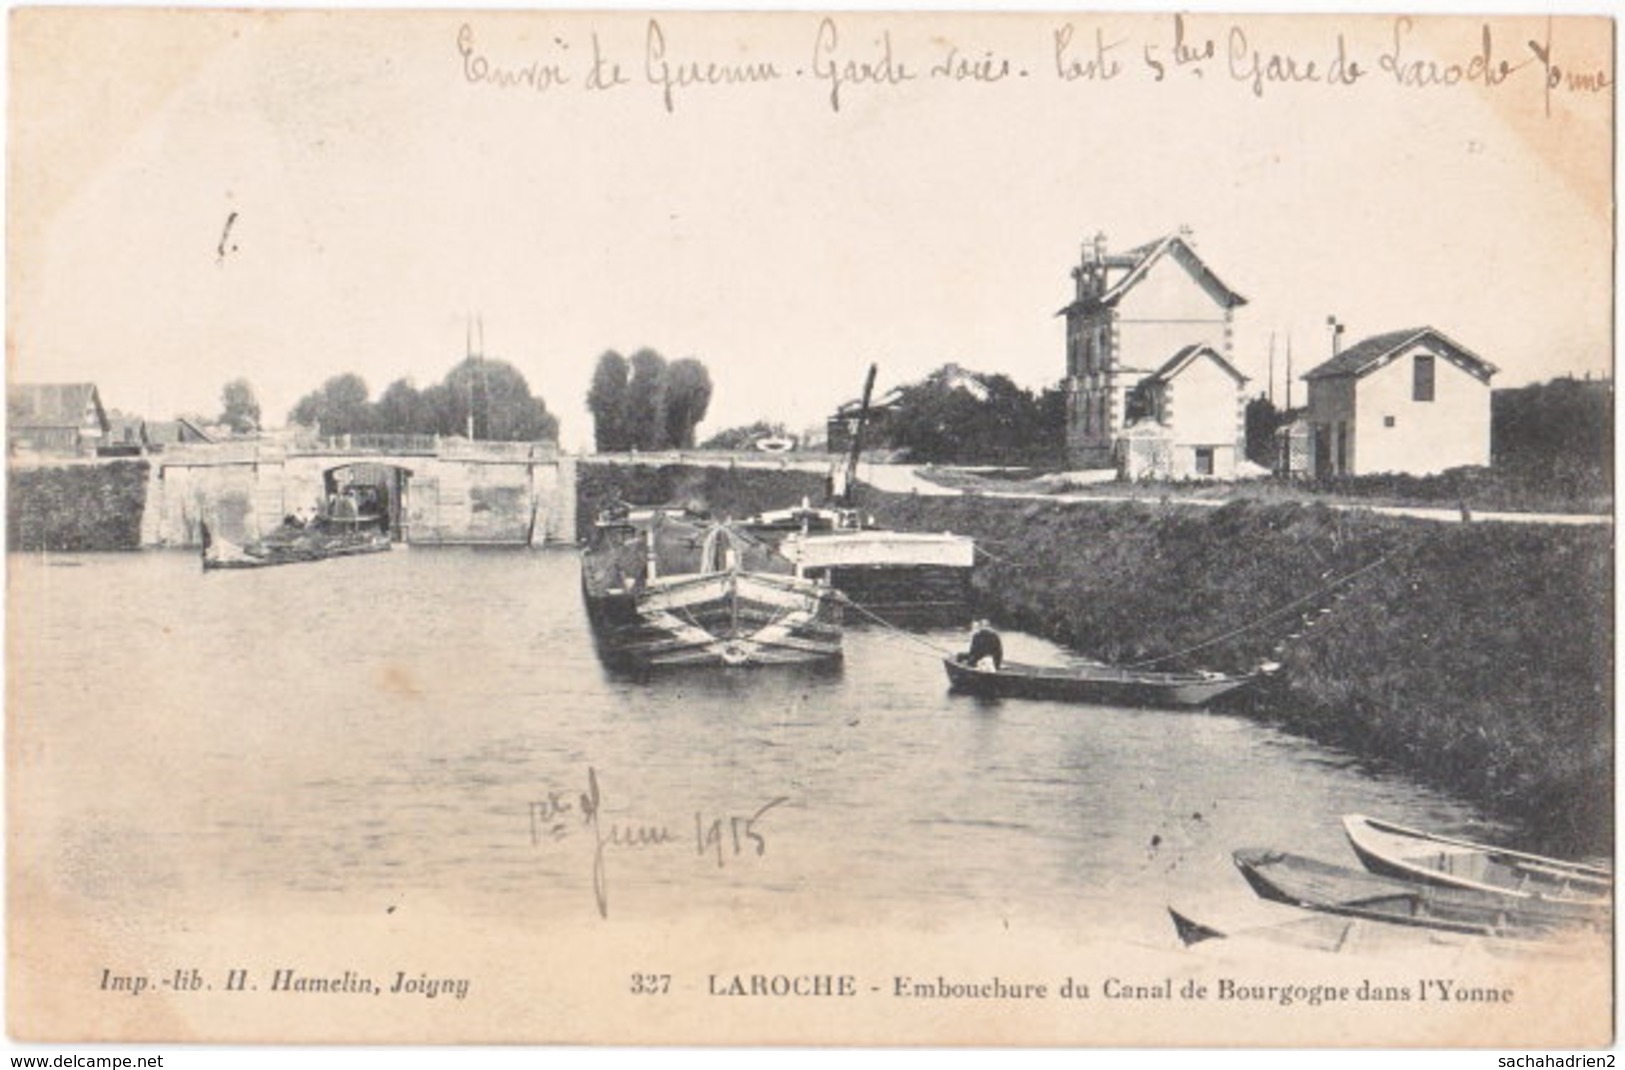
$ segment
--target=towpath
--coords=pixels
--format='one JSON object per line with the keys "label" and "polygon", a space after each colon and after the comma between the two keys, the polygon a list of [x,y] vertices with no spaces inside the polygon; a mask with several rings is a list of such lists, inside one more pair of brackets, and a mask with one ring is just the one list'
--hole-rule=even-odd
{"label": "towpath", "polygon": [[[683,452],[592,458],[623,463],[682,464],[828,472],[832,459],[789,456],[746,457]],[[857,473],[860,481],[884,492],[950,498],[968,493],[964,489],[945,486],[922,476],[914,465],[862,462]],[[1228,499],[1211,499],[1172,495],[1165,499],[1097,491],[1066,493],[977,490],[973,493],[980,498],[1061,502],[1154,502],[1214,508],[1227,504]],[[1608,514],[1569,514],[1470,510],[1470,521],[1581,526],[1612,525],[1615,518]],[[1397,506],[1327,501],[1329,507],[1345,510],[1364,510],[1383,515],[1456,523],[1464,521],[1460,508]]]}

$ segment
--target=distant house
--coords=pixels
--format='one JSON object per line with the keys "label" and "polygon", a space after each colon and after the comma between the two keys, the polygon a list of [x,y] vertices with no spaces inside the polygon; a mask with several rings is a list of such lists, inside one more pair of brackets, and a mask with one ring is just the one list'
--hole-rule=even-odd
{"label": "distant house", "polygon": [[[871,399],[867,415],[864,419],[864,446],[885,448],[890,445],[889,434],[890,420],[902,397],[901,387],[894,387],[878,399]],[[827,449],[831,452],[844,453],[849,451],[858,426],[862,407],[862,398],[855,398],[841,404],[826,422]]]}
{"label": "distant house", "polygon": [[143,418],[120,413],[116,411],[108,413],[109,429],[102,442],[97,448],[97,455],[104,457],[139,456],[146,451],[146,423]]}
{"label": "distant house", "polygon": [[[1128,426],[1118,451],[1119,466],[1126,478],[1233,478],[1245,456],[1245,386],[1249,379],[1209,345],[1196,343],[1182,348],[1159,369],[1141,381],[1131,393],[1127,408]],[[1160,442],[1156,464],[1142,465],[1132,449],[1135,443],[1150,440],[1154,435]]]}
{"label": "distant house", "polygon": [[12,455],[27,454],[62,457],[93,456],[104,440],[111,426],[95,385],[90,383],[65,384],[9,384],[7,390],[7,421],[8,453]]}
{"label": "distant house", "polygon": [[1433,474],[1453,467],[1489,465],[1491,454],[1491,378],[1499,369],[1430,326],[1383,333],[1355,344],[1304,375],[1309,387],[1310,474],[1318,476],[1386,473]]}
{"label": "distant house", "polygon": [[1121,253],[1109,253],[1104,233],[1083,246],[1081,263],[1073,270],[1074,300],[1057,314],[1066,316],[1067,455],[1070,463],[1083,468],[1132,467],[1134,452],[1124,437],[1134,421],[1150,419],[1162,428],[1140,428],[1134,440],[1166,439],[1169,444],[1167,463],[1183,474],[1229,477],[1245,451],[1244,378],[1234,369],[1232,349],[1233,316],[1246,299],[1222,283],[1195,252],[1188,229]]}
{"label": "distant house", "polygon": [[115,412],[109,416],[109,431],[96,451],[98,456],[107,457],[139,456],[163,451],[166,447],[181,444],[215,443],[219,439],[189,419],[179,418],[169,421],[148,421],[138,416],[130,416]]}
{"label": "distant house", "polygon": [[181,444],[206,444],[218,441],[215,437],[189,420],[181,418],[169,421],[148,421],[145,426],[146,441],[149,450],[160,451],[169,446]]}
{"label": "distant house", "polygon": [[[890,423],[904,396],[905,387],[892,388],[879,397],[871,399],[865,423],[863,444],[866,449],[890,449],[893,445],[890,435]],[[843,403],[826,422],[827,450],[841,454],[850,450],[862,409],[862,398],[854,398]],[[948,363],[932,376],[941,376],[941,384],[951,390],[960,389],[966,391],[979,400],[987,400],[988,388],[975,373],[954,363]]]}

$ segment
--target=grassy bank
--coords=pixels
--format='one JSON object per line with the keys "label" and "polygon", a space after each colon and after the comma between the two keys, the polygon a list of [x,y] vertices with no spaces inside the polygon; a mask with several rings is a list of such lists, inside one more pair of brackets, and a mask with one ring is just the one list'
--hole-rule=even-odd
{"label": "grassy bank", "polygon": [[[1094,503],[867,495],[862,505],[890,527],[971,534],[983,550],[974,585],[982,609],[1003,625],[1043,635],[1090,656],[1127,663],[1166,657],[1261,620],[1266,622],[1164,664],[1240,670],[1272,657],[1285,671],[1267,685],[1240,694],[1236,709],[1466,797],[1524,829],[1533,842],[1562,853],[1608,852],[1612,841],[1612,529],[1490,524],[1437,524],[1299,503],[1240,502],[1213,510],[1155,503]],[[779,507],[821,491],[817,477],[803,472],[582,466],[583,519],[614,496],[641,503],[690,500],[723,517]]]}
{"label": "grassy bank", "polygon": [[1097,496],[1115,498],[1131,497],[1151,502],[1184,499],[1229,500],[1244,499],[1262,502],[1333,503],[1356,505],[1456,509],[1465,506],[1473,512],[1612,514],[1611,474],[1575,465],[1534,470],[1526,466],[1507,465],[1500,468],[1459,468],[1428,476],[1393,474],[1328,478],[1315,481],[1261,479],[1232,483],[1197,480],[1084,482],[1061,473],[1007,470],[926,469],[924,474],[935,483],[969,492]]}
{"label": "grassy bank", "polygon": [[[871,510],[898,528],[950,529],[974,535],[990,555],[978,568],[975,589],[994,618],[1107,660],[1132,662],[1164,657],[1252,623],[1317,591],[1327,592],[1282,616],[1166,664],[1238,670],[1272,657],[1286,667],[1278,679],[1239,697],[1244,711],[1464,795],[1544,841],[1574,851],[1607,852],[1612,840],[1612,534],[1610,529],[1410,521],[1310,505],[1241,502],[1213,510],[1147,504],[1061,503],[886,497]],[[1327,583],[1358,571],[1356,578],[1328,592]]]}
{"label": "grassy bank", "polygon": [[740,518],[797,504],[805,497],[820,503],[824,494],[824,478],[811,472],[740,467],[689,467],[677,464],[649,465],[582,461],[577,468],[577,538],[584,541],[590,536],[594,519],[603,508],[618,500],[639,505],[665,504],[686,505],[719,518]]}
{"label": "grassy bank", "polygon": [[13,551],[45,551],[79,552],[133,550],[140,548],[140,525],[145,502],[148,468],[146,461],[121,461],[102,464],[9,469],[7,502],[8,546]]}

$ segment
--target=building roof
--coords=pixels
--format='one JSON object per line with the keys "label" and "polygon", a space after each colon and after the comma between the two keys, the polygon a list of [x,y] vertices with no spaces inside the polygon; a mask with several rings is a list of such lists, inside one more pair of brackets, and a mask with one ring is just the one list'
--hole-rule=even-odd
{"label": "building roof", "polygon": [[110,426],[94,383],[40,384],[14,383],[7,386],[7,424],[14,428],[82,428],[86,426],[85,413],[93,408],[97,425],[104,433]]}
{"label": "building roof", "polygon": [[[871,399],[869,410],[871,414],[884,410],[888,410],[895,407],[902,398],[902,388],[894,386],[877,399]],[[854,398],[842,403],[837,409],[836,416],[842,418],[856,418],[862,408],[862,398]]]}
{"label": "building roof", "polygon": [[1392,362],[1415,345],[1423,345],[1486,383],[1499,369],[1429,325],[1393,331],[1367,338],[1344,350],[1336,356],[1305,373],[1302,378],[1306,380],[1340,377],[1362,377]]}
{"label": "building roof", "polygon": [[1152,374],[1147,377],[1148,381],[1168,382],[1202,355],[1210,358],[1233,377],[1239,385],[1243,385],[1250,380],[1220,354],[1207,344],[1192,344],[1182,348]]}
{"label": "building roof", "polygon": [[1127,269],[1125,274],[1099,296],[1073,302],[1059,311],[1058,315],[1085,308],[1114,306],[1135,286],[1144,279],[1154,265],[1165,257],[1171,256],[1186,269],[1216,302],[1230,309],[1247,303],[1245,298],[1225,285],[1196,253],[1183,232],[1177,232],[1122,253],[1107,256],[1104,261],[1106,268]]}
{"label": "building roof", "polygon": [[108,438],[110,443],[141,444],[145,441],[146,426],[145,421],[140,417],[115,412],[108,416]]}
{"label": "building roof", "polygon": [[154,445],[167,445],[192,442],[213,443],[215,439],[191,421],[183,418],[170,421],[149,421],[146,426],[146,435],[148,442]]}

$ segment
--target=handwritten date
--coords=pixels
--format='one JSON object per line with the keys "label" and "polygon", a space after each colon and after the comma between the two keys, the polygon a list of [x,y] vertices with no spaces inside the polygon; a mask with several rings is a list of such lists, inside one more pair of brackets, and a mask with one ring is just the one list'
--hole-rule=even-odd
{"label": "handwritten date", "polygon": [[[592,841],[592,881],[595,904],[601,917],[608,918],[609,896],[608,855],[612,852],[640,852],[677,845],[679,838],[667,825],[630,822],[606,822],[603,817],[606,797],[595,768],[588,767],[586,789],[576,795],[553,789],[528,804],[531,845],[538,847],[567,839],[575,828],[587,829]],[[768,847],[764,821],[769,812],[791,800],[780,795],[747,814],[711,814],[697,809],[693,814],[695,854],[700,858],[714,858],[719,869],[731,860],[765,855]]]}

